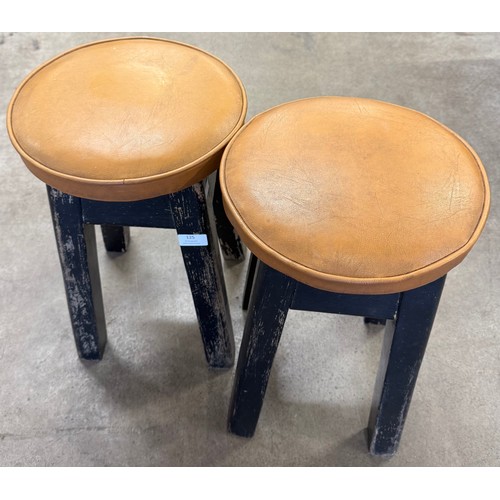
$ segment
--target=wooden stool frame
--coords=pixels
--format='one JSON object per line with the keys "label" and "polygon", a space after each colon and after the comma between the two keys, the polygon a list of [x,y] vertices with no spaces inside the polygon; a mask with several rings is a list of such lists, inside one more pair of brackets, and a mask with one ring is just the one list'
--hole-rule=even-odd
{"label": "wooden stool frame", "polygon": [[368,425],[369,450],[372,455],[392,455],[397,451],[418,374],[439,302],[446,275],[424,286],[400,293],[383,295],[361,295],[334,293],[313,288],[283,274],[258,260],[252,255],[249,265],[243,305],[248,311],[235,377],[229,415],[228,427],[230,432],[246,437],[253,436],[257,424],[274,358],[289,309],[364,316],[366,322],[387,323],[381,358]]}
{"label": "wooden stool frame", "polygon": [[[130,226],[162,228],[172,228],[182,235],[206,235],[208,244],[204,246],[180,246],[190,286],[207,361],[212,368],[229,368],[234,362],[234,344],[232,326],[215,226],[219,228],[224,258],[231,260],[244,260],[242,244],[221,208],[220,190],[217,175],[213,174],[204,180],[178,192],[154,198],[131,202],[114,202],[96,201],[65,194],[51,186],[47,186],[49,200],[72,326],[78,353],[81,358],[91,360],[102,359],[107,337],[97,255],[94,224],[101,225],[106,251],[124,252],[127,248]],[[212,207],[216,207],[217,223],[215,219]]]}

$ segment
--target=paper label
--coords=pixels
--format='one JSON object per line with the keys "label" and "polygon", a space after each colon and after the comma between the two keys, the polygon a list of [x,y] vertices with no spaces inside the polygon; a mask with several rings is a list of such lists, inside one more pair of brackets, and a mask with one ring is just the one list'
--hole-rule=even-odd
{"label": "paper label", "polygon": [[208,240],[206,234],[178,234],[178,240],[180,246],[208,246]]}

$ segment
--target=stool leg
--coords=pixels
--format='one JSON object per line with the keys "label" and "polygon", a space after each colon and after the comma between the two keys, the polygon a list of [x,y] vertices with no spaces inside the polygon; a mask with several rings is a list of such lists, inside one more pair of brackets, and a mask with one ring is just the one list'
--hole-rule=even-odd
{"label": "stool leg", "polygon": [[103,354],[106,341],[106,330],[97,255],[94,225],[83,224],[80,198],[65,194],[47,185],[56,240],[62,271],[71,321],[77,349],[79,356],[84,359],[101,359]]}
{"label": "stool leg", "polygon": [[238,361],[230,406],[228,428],[230,432],[245,437],[251,437],[254,433],[259,417],[274,358],[288,311],[293,299],[296,287],[296,281],[260,262],[259,261],[248,317],[246,322]]}
{"label": "stool leg", "polygon": [[419,370],[438,306],[445,279],[443,277],[427,285],[401,294],[399,305],[395,320],[387,323],[381,361],[378,374],[369,422],[370,453],[374,455],[393,455],[397,450]]}
{"label": "stool leg", "polygon": [[245,288],[244,293],[242,304],[242,309],[246,311],[249,305],[254,283],[255,273],[257,265],[257,259],[253,252],[250,256],[245,284]]}
{"label": "stool leg", "polygon": [[386,325],[386,320],[384,319],[380,319],[364,317],[364,323],[367,324],[382,325]]}
{"label": "stool leg", "polygon": [[215,176],[215,181],[213,203],[214,215],[215,213],[216,228],[224,260],[240,262],[245,259],[244,247],[238,235],[226,215],[223,204],[218,171]]}
{"label": "stool leg", "polygon": [[192,186],[176,193],[169,195],[174,222],[178,235],[206,235],[208,244],[203,246],[181,246],[184,262],[190,285],[205,351],[206,358],[210,366],[216,368],[228,368],[232,366],[234,361],[234,343],[231,319],[225,285],[220,254],[213,222],[213,214],[206,201],[205,192],[202,183],[197,183]]}
{"label": "stool leg", "polygon": [[107,252],[115,252],[122,253],[126,252],[129,244],[130,238],[130,228],[126,226],[121,226],[102,224],[101,228],[104,244]]}

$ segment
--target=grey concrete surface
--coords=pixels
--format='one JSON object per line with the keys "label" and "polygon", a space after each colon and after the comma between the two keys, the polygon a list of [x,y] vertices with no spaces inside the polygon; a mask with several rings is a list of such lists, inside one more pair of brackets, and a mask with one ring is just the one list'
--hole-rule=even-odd
{"label": "grey concrete surface", "polygon": [[[11,146],[3,124],[0,132],[0,466],[500,466],[500,202],[497,195],[500,187],[500,34],[474,33],[403,34],[325,33],[142,33],[192,43],[220,57],[238,73],[248,90],[249,118],[268,107],[297,98],[319,95],[352,95],[379,99],[414,108],[431,115],[464,137],[482,158],[491,182],[492,206],[488,224],[477,245],[463,263],[450,273],[412,402],[399,452],[391,460],[374,458],[367,453],[365,433],[383,331],[374,327],[366,328],[360,318],[298,312],[290,313],[275,362],[257,433],[250,441],[226,433],[226,418],[233,372],[210,372],[206,366],[182,261],[173,231],[132,229],[132,244],[126,256],[106,256],[99,236],[98,244],[109,338],[105,359],[98,363],[79,362],[74,348],[44,185],[26,170]],[[6,106],[15,88],[28,72],[50,57],[81,43],[128,33],[5,33],[0,34],[1,124],[5,123]],[[238,348],[245,316],[239,308],[246,264],[224,266]]]}

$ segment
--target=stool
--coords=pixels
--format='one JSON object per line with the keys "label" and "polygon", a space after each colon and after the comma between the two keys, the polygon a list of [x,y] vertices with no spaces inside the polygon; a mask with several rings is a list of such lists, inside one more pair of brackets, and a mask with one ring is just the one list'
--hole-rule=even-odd
{"label": "stool", "polygon": [[8,108],[7,124],[11,141],[30,171],[46,183],[71,320],[78,353],[83,359],[101,359],[106,341],[106,331],[96,250],[94,224],[101,224],[106,250],[126,251],[129,226],[176,228],[190,285],[207,360],[211,367],[230,367],[233,362],[233,334],[215,229],[212,201],[218,215],[217,224],[225,257],[238,260],[243,258],[242,245],[224,214],[216,177],[208,178],[218,167],[224,147],[243,123],[247,105],[245,91],[239,79],[229,67],[208,53],[184,44],[156,38],[131,37],[100,41],[81,46],[55,57],[32,72],[17,88]]}
{"label": "stool", "polygon": [[220,170],[223,199],[229,218],[254,257],[250,264],[245,294],[245,307],[251,298],[237,366],[229,415],[229,431],[249,438],[255,431],[274,357],[289,309],[336,313],[364,316],[368,322],[387,323],[382,355],[368,427],[370,453],[377,455],[390,455],[396,452],[447,272],[462,261],[473,246],[485,225],[490,203],[488,181],[480,160],[467,143],[443,125],[416,111],[374,100],[343,97],[318,97],[283,104],[256,116],[236,134],[225,150]]}

